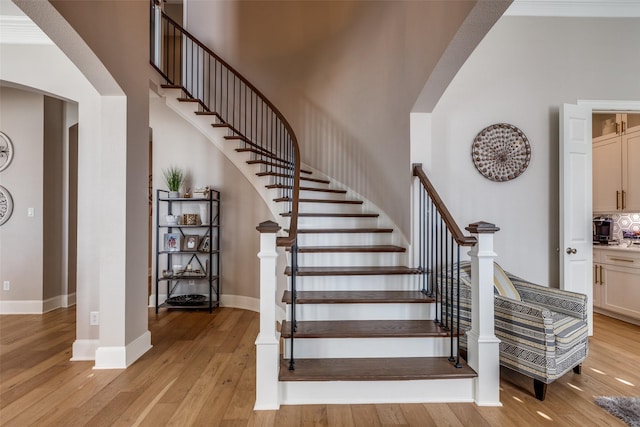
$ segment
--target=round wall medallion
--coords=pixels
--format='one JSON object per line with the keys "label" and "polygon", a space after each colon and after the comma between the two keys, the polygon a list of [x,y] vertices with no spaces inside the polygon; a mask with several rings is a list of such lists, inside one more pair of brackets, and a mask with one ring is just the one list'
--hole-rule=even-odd
{"label": "round wall medallion", "polygon": [[518,128],[510,124],[500,123],[485,128],[475,137],[472,147],[472,160],[477,170],[488,179],[499,182],[511,180],[522,174],[529,165],[531,158],[531,149],[526,135]]}
{"label": "round wall medallion", "polygon": [[13,157],[13,146],[11,141],[8,136],[4,133],[0,131],[0,171],[6,169],[9,165]]}
{"label": "round wall medallion", "polygon": [[10,217],[12,213],[13,207],[13,201],[11,195],[8,190],[4,187],[0,185],[0,226],[4,224]]}

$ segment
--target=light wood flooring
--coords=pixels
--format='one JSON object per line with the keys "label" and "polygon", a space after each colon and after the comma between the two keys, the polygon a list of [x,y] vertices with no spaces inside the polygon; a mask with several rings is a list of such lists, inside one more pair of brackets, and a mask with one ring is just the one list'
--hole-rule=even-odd
{"label": "light wood flooring", "polygon": [[583,365],[582,376],[570,373],[550,385],[544,403],[534,399],[531,379],[502,370],[501,392],[502,408],[478,407],[473,404],[410,404],[282,406],[279,411],[253,411],[255,387],[255,340],[258,328],[258,313],[222,307],[211,314],[200,312],[163,311],[157,316],[150,311],[149,322],[154,347],[127,370],[92,370],[93,362],[70,362],[71,346],[75,337],[75,309],[62,309],[43,315],[0,316],[0,426],[193,426],[442,426],[625,426],[621,422],[592,403],[593,396],[640,395],[640,327],[595,314],[595,333],[590,342],[590,356]]}

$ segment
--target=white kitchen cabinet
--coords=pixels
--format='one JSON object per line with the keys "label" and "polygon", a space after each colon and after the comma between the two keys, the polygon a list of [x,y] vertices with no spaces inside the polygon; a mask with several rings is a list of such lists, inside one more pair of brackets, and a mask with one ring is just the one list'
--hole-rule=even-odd
{"label": "white kitchen cabinet", "polygon": [[620,248],[609,249],[594,249],[594,284],[593,301],[594,311],[636,323],[640,322],[640,251]]}
{"label": "white kitchen cabinet", "polygon": [[[593,145],[593,213],[630,212],[640,212],[640,114],[594,114],[594,132],[599,128],[599,123],[603,123],[600,134],[594,133]],[[618,121],[611,125],[611,117],[616,117]],[[612,133],[611,129],[619,129]],[[598,118],[600,116],[606,117],[606,119]]]}

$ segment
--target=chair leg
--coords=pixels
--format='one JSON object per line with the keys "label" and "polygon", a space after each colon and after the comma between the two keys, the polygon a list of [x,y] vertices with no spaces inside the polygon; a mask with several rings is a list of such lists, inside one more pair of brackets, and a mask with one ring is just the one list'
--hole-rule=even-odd
{"label": "chair leg", "polygon": [[579,365],[578,365],[573,368],[573,372],[577,374],[581,374],[582,366],[580,363]]}
{"label": "chair leg", "polygon": [[546,392],[547,384],[539,380],[535,379],[534,380],[534,390],[536,399],[541,400],[539,401],[544,401],[546,396]]}

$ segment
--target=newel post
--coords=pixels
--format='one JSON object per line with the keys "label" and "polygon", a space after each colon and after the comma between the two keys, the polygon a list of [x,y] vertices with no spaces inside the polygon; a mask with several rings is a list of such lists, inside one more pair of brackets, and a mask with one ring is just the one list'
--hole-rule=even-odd
{"label": "newel post", "polygon": [[267,221],[259,224],[256,228],[260,233],[260,251],[257,255],[260,259],[260,327],[259,334],[255,342],[256,346],[256,395],[255,410],[268,410],[279,409],[279,387],[278,383],[279,365],[279,342],[280,334],[276,328],[276,263],[277,257],[276,234],[281,228],[278,224],[272,221]]}
{"label": "newel post", "polygon": [[471,259],[472,295],[472,326],[468,334],[468,363],[478,374],[475,383],[474,397],[476,405],[483,406],[501,406],[499,389],[500,385],[499,347],[500,340],[495,336],[494,305],[494,260],[496,256],[493,245],[494,233],[500,230],[494,224],[483,222],[476,222],[465,228],[476,237],[477,243],[469,252]]}

